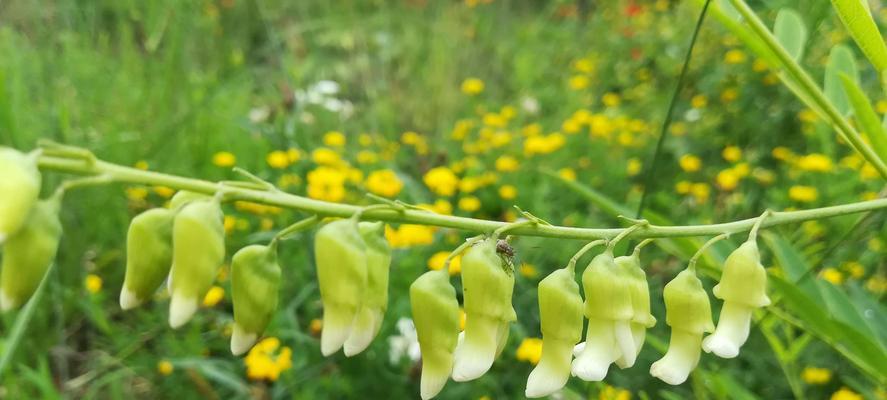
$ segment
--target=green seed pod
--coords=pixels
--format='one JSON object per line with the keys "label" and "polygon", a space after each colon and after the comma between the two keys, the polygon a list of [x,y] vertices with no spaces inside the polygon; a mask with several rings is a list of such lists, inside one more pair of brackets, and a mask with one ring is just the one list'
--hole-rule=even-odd
{"label": "green seed pod", "polygon": [[355,319],[351,332],[343,347],[344,354],[349,357],[358,354],[368,347],[380,330],[388,302],[388,290],[389,270],[391,262],[391,249],[383,234],[384,224],[380,222],[360,222],[358,228],[366,248],[367,286],[362,304]]}
{"label": "green seed pod", "polygon": [[717,327],[713,334],[705,338],[701,347],[707,352],[713,353],[723,358],[732,358],[737,356],[741,347],[746,341],[749,334],[751,317],[754,309],[770,305],[770,300],[766,294],[766,272],[760,261],[760,255],[756,243],[751,240],[743,244],[727,257],[720,283],[713,288],[714,295],[724,301]]}
{"label": "green seed pod", "polygon": [[426,400],[432,398],[440,392],[446,383],[453,368],[455,350],[459,334],[459,307],[454,287],[450,284],[448,274],[440,271],[428,271],[418,278],[410,287],[410,298],[414,323],[422,357],[421,390],[421,399]]}
{"label": "green seed pod", "polygon": [[702,336],[704,332],[711,332],[714,328],[711,319],[711,312],[709,300],[700,280],[696,277],[695,272],[688,269],[681,272],[670,282],[665,286],[664,295],[666,310],[666,322],[671,328],[671,337],[668,349],[664,357],[652,364],[650,371],[652,375],[671,385],[677,385],[683,383],[698,363],[701,352]]}
{"label": "green seed pod", "polygon": [[629,363],[633,363],[637,353],[630,325],[634,315],[632,299],[628,277],[615,262],[612,252],[608,250],[594,258],[584,272],[582,279],[586,297],[585,306],[585,315],[589,319],[584,350],[577,357],[572,366],[572,373],[581,379],[588,381],[600,381],[604,379],[611,364],[624,355]]}
{"label": "green seed pod", "polygon": [[327,357],[341,348],[349,336],[356,316],[363,301],[368,282],[366,246],[358,230],[358,225],[354,220],[344,219],[329,223],[319,229],[315,236],[315,252],[317,273],[321,297],[323,304],[323,328],[321,336],[321,352]]}
{"label": "green seed pod", "polygon": [[222,221],[223,215],[219,202],[215,199],[193,201],[184,206],[175,217],[173,227],[173,259],[169,284],[171,297],[169,323],[174,329],[182,326],[192,318],[199,304],[211,287],[225,256],[225,234]]}
{"label": "green seed pod", "polygon": [[41,184],[41,175],[37,167],[35,155],[23,154],[16,150],[5,147],[0,147],[0,186],[0,233],[0,244],[20,229],[37,201]]}
{"label": "green seed pod", "polygon": [[201,193],[200,193],[183,190],[177,192],[170,201],[168,207],[171,210],[177,210],[187,204],[197,200],[206,200],[212,197]]}
{"label": "green seed pod", "polygon": [[655,325],[656,320],[650,312],[650,295],[646,275],[640,265],[639,251],[635,251],[632,255],[617,257],[615,262],[627,279],[629,292],[631,296],[633,315],[630,326],[635,346],[635,352],[634,357],[623,355],[615,361],[620,368],[629,368],[633,365],[645,342],[646,330]]}
{"label": "green seed pod", "polygon": [[172,262],[172,232],[175,213],[167,209],[158,208],[146,211],[133,218],[127,233],[127,261],[125,279],[120,295],[120,304],[122,309],[127,310],[138,306],[149,299],[168,276]]}
{"label": "green seed pod", "polygon": [[516,320],[516,315],[511,303],[514,284],[513,266],[508,255],[497,253],[497,239],[488,238],[468,249],[461,259],[464,305],[466,321],[464,341],[457,346],[453,379],[460,382],[475,379],[481,376],[491,367],[494,360],[507,339],[510,322]]}
{"label": "green seed pod", "polygon": [[255,343],[258,338],[265,330],[277,308],[279,288],[281,276],[281,269],[278,263],[277,250],[277,245],[275,241],[270,246],[256,245],[250,245],[240,250],[232,257],[231,270],[232,297],[234,312],[234,326],[231,339],[231,350],[234,355],[241,355],[248,351]]}
{"label": "green seed pod", "polygon": [[23,226],[3,244],[2,270],[0,270],[0,310],[5,311],[19,307],[29,300],[40,283],[47,270],[55,258],[62,233],[62,226],[59,219],[59,213],[61,206],[61,197],[57,196],[46,200],[39,200],[31,210]]}
{"label": "green seed pod", "polygon": [[529,376],[525,393],[527,397],[534,398],[546,396],[563,388],[570,376],[573,347],[581,340],[583,325],[583,304],[578,285],[575,281],[573,271],[568,269],[558,269],[545,278],[539,283],[538,292],[543,343],[540,361]]}

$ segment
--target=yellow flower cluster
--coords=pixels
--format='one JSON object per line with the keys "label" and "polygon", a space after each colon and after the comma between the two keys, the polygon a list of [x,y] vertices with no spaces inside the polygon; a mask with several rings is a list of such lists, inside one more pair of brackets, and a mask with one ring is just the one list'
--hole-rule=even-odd
{"label": "yellow flower cluster", "polygon": [[[446,251],[437,252],[430,257],[427,263],[429,269],[434,270],[439,270],[443,268],[446,259],[450,253]],[[451,261],[449,265],[448,271],[450,275],[458,275],[461,271],[461,256],[455,256]]]}
{"label": "yellow flower cluster", "polygon": [[810,367],[806,367],[802,372],[801,377],[804,382],[811,385],[822,385],[828,383],[831,379],[832,374],[831,370],[824,368]]}
{"label": "yellow flower cluster", "polygon": [[261,341],[253,347],[245,358],[244,362],[247,368],[247,375],[250,380],[261,380],[276,381],[282,372],[292,368],[292,352],[290,348],[286,346],[282,347],[278,338],[270,337]]}
{"label": "yellow flower cluster", "polygon": [[605,385],[604,389],[599,393],[598,400],[631,400],[631,394],[628,390],[616,387],[609,385]]}
{"label": "yellow flower cluster", "polygon": [[525,338],[520,344],[516,352],[516,360],[528,362],[534,365],[538,364],[541,358],[543,340],[540,338]]}
{"label": "yellow flower cluster", "polygon": [[470,96],[474,96],[479,94],[483,92],[485,86],[483,81],[477,78],[468,78],[463,81],[461,85],[461,91],[465,94]]}
{"label": "yellow flower cluster", "polygon": [[458,187],[459,183],[459,179],[452,170],[446,167],[437,167],[430,170],[424,175],[423,180],[426,186],[436,194],[442,196],[452,196]]}
{"label": "yellow flower cluster", "polygon": [[434,235],[435,229],[429,226],[408,224],[404,224],[396,228],[386,225],[385,230],[385,236],[392,248],[407,248],[415,246],[432,244],[434,241]]}
{"label": "yellow flower cluster", "polygon": [[563,147],[566,142],[565,137],[560,133],[556,132],[548,135],[541,135],[528,137],[524,143],[524,155],[531,156],[539,154],[549,154]]}
{"label": "yellow flower cluster", "polygon": [[399,178],[394,171],[388,169],[372,171],[368,176],[365,183],[368,190],[374,194],[386,197],[395,197],[400,193],[403,187],[403,183]]}

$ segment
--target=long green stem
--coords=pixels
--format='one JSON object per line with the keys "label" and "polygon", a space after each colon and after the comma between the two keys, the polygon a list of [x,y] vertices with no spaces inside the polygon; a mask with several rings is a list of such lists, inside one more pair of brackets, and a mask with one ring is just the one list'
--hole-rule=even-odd
{"label": "long green stem", "polygon": [[[42,169],[86,175],[108,175],[116,182],[142,185],[163,186],[179,190],[186,190],[213,195],[218,191],[218,183],[127,167],[99,160],[90,163],[80,159],[51,156],[40,156],[39,165]],[[233,187],[229,186],[225,190],[226,199],[250,201],[263,204],[298,210],[321,217],[350,217],[360,210],[361,206],[320,201],[282,192]],[[482,233],[491,232],[509,223],[503,222],[444,215],[418,210],[404,210],[381,209],[363,212],[362,219],[435,226]],[[760,218],[755,217],[734,222],[706,225],[670,226],[649,225],[644,229],[630,233],[626,238],[638,239],[666,237],[685,237],[708,236],[749,231]],[[875,210],[887,209],[887,198],[807,210],[786,212],[774,212],[761,224],[762,228],[852,214]],[[508,233],[514,235],[586,240],[615,238],[626,229],[620,228],[580,228],[538,224],[516,228]]]}
{"label": "long green stem", "polygon": [[791,56],[779,43],[776,38],[748,5],[742,0],[729,0],[741,14],[751,29],[767,46],[810,98],[826,115],[835,127],[840,136],[856,151],[872,164],[883,178],[887,180],[887,164],[881,160],[871,147],[863,141],[861,136],[840,113],[828,99],[812,78]]}

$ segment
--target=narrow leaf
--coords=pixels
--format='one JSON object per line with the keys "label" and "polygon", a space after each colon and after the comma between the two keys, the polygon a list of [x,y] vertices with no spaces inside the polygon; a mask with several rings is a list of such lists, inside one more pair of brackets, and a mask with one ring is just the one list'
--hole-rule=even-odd
{"label": "narrow leaf", "polygon": [[841,81],[847,97],[861,128],[881,160],[887,163],[887,133],[881,124],[869,100],[856,81],[845,74],[840,74]]}
{"label": "narrow leaf", "polygon": [[796,11],[786,8],[779,11],[775,21],[774,30],[774,34],[779,42],[786,50],[793,59],[797,61],[802,57],[804,48],[807,38],[807,30],[800,15]]}
{"label": "narrow leaf", "polygon": [[859,77],[856,62],[852,52],[847,46],[841,45],[836,45],[831,50],[825,72],[824,91],[826,97],[834,106],[841,115],[847,115],[850,110],[850,106],[849,101],[841,83],[840,74],[846,74],[855,82],[859,82]]}
{"label": "narrow leaf", "polygon": [[842,22],[865,55],[874,66],[877,71],[883,71],[887,70],[887,46],[884,39],[881,35],[870,12],[864,4],[865,0],[830,0],[838,14]]}
{"label": "narrow leaf", "polygon": [[4,343],[2,354],[0,354],[0,379],[9,367],[13,356],[17,349],[27,329],[39,303],[47,285],[48,277],[51,273],[54,267],[54,262],[47,270],[36,290],[24,307],[18,315]]}

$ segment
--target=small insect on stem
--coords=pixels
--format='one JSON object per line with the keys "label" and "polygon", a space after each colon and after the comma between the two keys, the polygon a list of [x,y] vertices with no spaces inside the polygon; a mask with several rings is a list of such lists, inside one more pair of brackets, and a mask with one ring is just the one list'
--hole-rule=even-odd
{"label": "small insect on stem", "polygon": [[498,254],[503,255],[510,257],[514,257],[515,253],[513,247],[509,244],[507,240],[503,239],[498,239],[496,246],[496,250]]}

